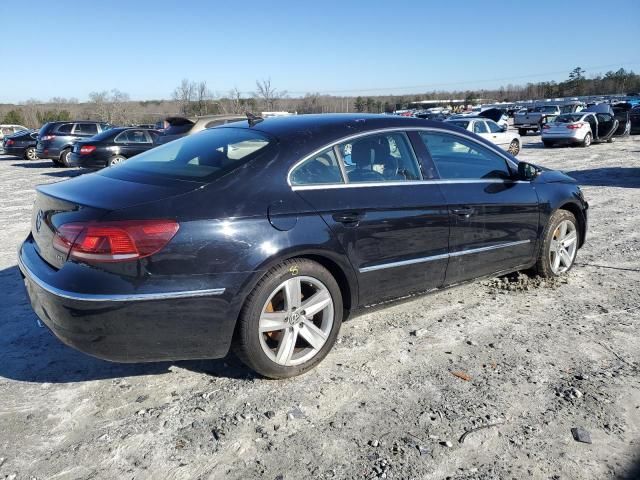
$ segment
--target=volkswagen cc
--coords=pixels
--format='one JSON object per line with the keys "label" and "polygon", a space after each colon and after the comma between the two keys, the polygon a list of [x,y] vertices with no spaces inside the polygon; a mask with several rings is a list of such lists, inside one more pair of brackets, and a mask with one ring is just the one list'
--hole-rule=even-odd
{"label": "volkswagen cc", "polygon": [[521,269],[534,269],[545,278],[565,274],[573,265],[586,236],[588,205],[575,181],[564,174],[523,162],[473,133],[440,122],[389,115],[306,115],[244,121],[204,130],[133,157],[114,167],[38,188],[30,234],[19,250],[19,264],[33,309],[60,341],[96,357],[121,362],[221,358],[232,348],[247,365],[267,378],[284,378],[304,373],[314,367],[332,350],[343,319],[369,305]]}

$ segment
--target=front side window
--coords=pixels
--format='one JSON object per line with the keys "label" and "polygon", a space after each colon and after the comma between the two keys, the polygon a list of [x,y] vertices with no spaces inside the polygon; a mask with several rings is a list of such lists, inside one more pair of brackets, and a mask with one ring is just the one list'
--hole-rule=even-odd
{"label": "front side window", "polygon": [[503,129],[497,124],[494,121],[488,120],[486,123],[491,133],[499,133],[503,131]]}
{"label": "front side window", "polygon": [[400,181],[413,181],[421,179],[419,167],[407,137],[404,133],[396,132],[388,134],[373,135],[357,139],[347,143],[340,144],[338,148],[344,160],[347,177],[349,183]]}
{"label": "front side window", "polygon": [[95,135],[98,133],[98,129],[96,124],[91,124],[85,123],[87,124],[79,123],[81,124],[77,124],[74,133],[78,134],[87,135]]}
{"label": "front side window", "polygon": [[509,179],[511,174],[505,159],[490,150],[471,140],[455,135],[432,132],[419,132],[442,179],[466,179],[473,180],[496,179]]}
{"label": "front side window", "polygon": [[138,144],[143,143],[151,143],[146,134],[143,130],[126,130],[118,135],[114,140],[117,143],[134,143]]}
{"label": "front side window", "polygon": [[264,134],[252,130],[237,128],[218,128],[203,131],[197,135],[187,136],[147,151],[132,158],[110,169],[117,173],[130,171],[136,173],[163,176],[168,178],[207,182],[215,180],[247,163],[272,148],[276,148],[274,142]]}
{"label": "front side window", "polygon": [[339,164],[335,154],[334,149],[330,148],[317,155],[306,160],[291,171],[290,181],[292,185],[317,185],[326,184],[343,183],[343,180]]}

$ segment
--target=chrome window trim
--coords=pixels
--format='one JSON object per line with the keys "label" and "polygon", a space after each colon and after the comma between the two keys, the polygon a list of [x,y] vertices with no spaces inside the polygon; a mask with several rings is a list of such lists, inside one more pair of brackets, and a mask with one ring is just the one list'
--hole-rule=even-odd
{"label": "chrome window trim", "polygon": [[499,249],[511,247],[529,243],[532,241],[527,239],[518,241],[504,243],[483,247],[459,251],[450,253],[412,259],[402,261],[379,264],[367,267],[359,268],[359,273],[365,273],[384,269],[410,265],[415,264],[458,257],[470,254],[481,253]]}
{"label": "chrome window trim", "polygon": [[422,185],[455,184],[485,184],[490,183],[494,184],[515,183],[530,183],[529,181],[519,180],[487,179],[428,179],[420,181],[405,181],[354,183],[299,185],[295,185],[291,187],[293,191],[323,190],[328,189],[353,188],[391,187],[393,186]]}
{"label": "chrome window trim", "polygon": [[[336,146],[342,143],[348,142],[359,138],[371,135],[398,132],[420,131],[431,132],[439,132],[469,139],[469,136],[461,132],[435,127],[387,127],[389,128],[376,129],[358,133],[335,140],[308,154],[289,168],[287,175],[287,183],[293,190],[310,189],[309,187],[322,187],[327,188],[336,185],[343,188],[349,188],[350,183],[338,184],[293,185],[290,178],[292,171],[304,162],[314,156],[318,155],[325,150]],[[508,157],[494,145],[486,145],[476,141],[481,146],[488,149],[502,157],[510,166],[517,170],[517,163]],[[403,182],[377,182],[374,184],[363,184],[367,186],[394,186],[411,184],[414,181],[407,181]],[[487,180],[467,179],[473,182],[484,182]],[[531,183],[527,181],[510,181],[520,183]],[[418,182],[423,183],[433,181],[428,179]],[[501,182],[508,182],[511,180],[498,180]],[[451,183],[461,183],[462,181],[449,182]],[[470,140],[476,142],[472,137]]]}
{"label": "chrome window trim", "polygon": [[191,298],[216,295],[221,295],[225,292],[225,288],[221,288],[197,290],[154,293],[130,294],[88,294],[66,291],[50,285],[37,277],[23,262],[20,254],[18,257],[18,266],[27,279],[32,282],[45,291],[57,297],[75,301],[96,302],[124,302]]}

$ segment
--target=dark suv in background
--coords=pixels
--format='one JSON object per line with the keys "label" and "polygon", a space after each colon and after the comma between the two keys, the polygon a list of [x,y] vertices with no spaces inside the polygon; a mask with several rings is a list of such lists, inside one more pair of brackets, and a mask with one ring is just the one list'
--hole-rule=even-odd
{"label": "dark suv in background", "polygon": [[82,121],[59,121],[55,122],[48,122],[39,131],[36,149],[37,156],[41,159],[51,159],[58,166],[70,166],[68,157],[72,150],[72,146],[76,141],[86,139],[111,128],[111,125],[102,122]]}

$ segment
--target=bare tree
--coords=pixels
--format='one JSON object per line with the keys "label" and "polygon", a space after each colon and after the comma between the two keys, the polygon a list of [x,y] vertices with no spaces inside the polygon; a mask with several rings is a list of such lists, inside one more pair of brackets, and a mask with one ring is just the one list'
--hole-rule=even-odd
{"label": "bare tree", "polygon": [[271,86],[271,79],[261,80],[263,81],[256,81],[257,90],[254,95],[261,100],[264,108],[268,111],[275,111],[280,99],[286,97],[287,93],[286,91],[279,91]]}
{"label": "bare tree", "polygon": [[190,81],[187,79],[183,79],[181,83],[174,91],[172,96],[175,101],[178,102],[180,110],[183,115],[188,115],[191,111],[191,106],[194,98],[194,94],[196,89],[195,83]]}
{"label": "bare tree", "polygon": [[89,105],[88,116],[93,117],[97,116],[100,120],[115,124],[121,124],[128,123],[131,119],[128,111],[130,100],[129,94],[116,89],[110,91],[92,92],[89,95]]}
{"label": "bare tree", "polygon": [[207,87],[206,81],[202,81],[195,85],[195,99],[197,107],[197,115],[205,115],[208,113],[208,109],[209,103],[212,98],[212,93]]}

